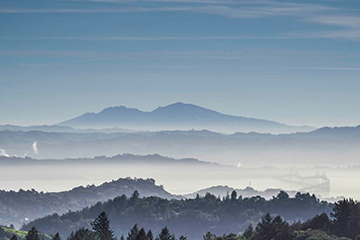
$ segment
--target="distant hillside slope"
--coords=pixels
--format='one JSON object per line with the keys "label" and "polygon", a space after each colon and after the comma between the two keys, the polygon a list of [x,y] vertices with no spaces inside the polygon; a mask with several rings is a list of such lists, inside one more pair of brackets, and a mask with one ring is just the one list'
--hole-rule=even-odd
{"label": "distant hillside slope", "polygon": [[[14,235],[18,238],[16,239],[25,240],[25,238],[28,233],[28,231],[17,230],[6,226],[1,226],[0,224],[0,239],[3,240],[10,240],[13,236]],[[52,240],[53,238],[53,237],[47,234],[45,234],[41,232],[39,232],[39,238],[43,240]]]}
{"label": "distant hillside slope", "polygon": [[[167,156],[173,156],[177,158],[192,157],[218,163],[237,165],[240,161],[243,166],[264,165],[305,164],[318,165],[338,163],[348,165],[357,164],[360,150],[360,126],[354,127],[323,128],[305,133],[284,134],[236,133],[229,135],[204,130],[200,131],[169,131],[126,133],[53,133],[38,131],[0,131],[0,148],[4,155],[15,156],[28,156],[34,158],[48,159],[52,158],[57,159],[102,156],[100,155],[112,156],[123,153],[142,154],[157,153]],[[34,152],[33,145],[36,141],[38,152]]]}
{"label": "distant hillside slope", "polygon": [[[197,196],[197,194],[200,196],[204,196],[208,193],[210,193],[216,196],[225,197],[230,195],[234,190],[236,191],[238,196],[242,196],[243,198],[248,197],[260,196],[266,199],[270,199],[274,197],[280,193],[284,189],[267,189],[264,191],[258,191],[251,187],[247,187],[244,189],[236,189],[231,187],[218,185],[220,186],[215,186],[204,189],[202,189],[193,193],[188,194],[184,195],[183,196],[187,198],[193,198]],[[293,197],[298,192],[294,191],[286,191],[289,195]]]}
{"label": "distant hillside slope", "polygon": [[160,107],[150,112],[144,112],[137,109],[127,108],[123,106],[107,108],[98,113],[86,113],[78,117],[62,122],[56,125],[63,126],[68,126],[78,128],[105,128],[116,127],[132,129],[151,130],[167,130],[200,129],[208,129],[213,131],[226,132],[252,132],[278,133],[303,132],[315,129],[311,127],[302,127],[290,126],[272,121],[259,119],[228,115],[194,105],[181,103],[180,102],[163,107]]}
{"label": "distant hillside slope", "polygon": [[201,239],[208,230],[217,235],[222,235],[225,233],[244,231],[249,224],[257,222],[265,213],[278,214],[290,222],[298,220],[305,220],[323,212],[329,213],[332,207],[329,203],[318,201],[315,197],[308,194],[302,194],[298,193],[295,198],[289,198],[287,194],[283,192],[272,199],[268,201],[260,197],[244,198],[230,197],[222,200],[213,195],[208,194],[204,197],[182,200],[169,200],[156,197],[139,198],[135,196],[129,198],[122,196],[101,204],[100,203],[77,212],[69,212],[61,216],[57,214],[38,219],[29,223],[21,228],[25,230],[32,226],[35,226],[42,231],[49,233],[59,232],[63,237],[67,237],[71,232],[76,230],[82,226],[91,228],[90,223],[100,212],[105,211],[108,215],[110,219],[111,227],[115,232],[117,239],[122,234],[126,237],[130,228],[136,223],[141,227],[147,229],[151,228],[154,234],[158,234],[162,227],[166,226],[178,236],[183,235],[193,240]]}
{"label": "distant hillside slope", "polygon": [[91,185],[84,187],[83,186],[77,187],[69,191],[54,193],[48,193],[38,192],[34,190],[29,191],[19,190],[18,192],[12,191],[0,191],[0,224],[8,225],[12,223],[19,227],[28,220],[27,219],[31,220],[50,214],[57,213],[62,214],[70,210],[79,210],[87,206],[90,206],[100,201],[105,201],[114,197],[123,195],[130,196],[136,189],[140,194],[140,196],[158,196],[164,198],[172,198],[177,197],[165,191],[161,186],[155,185],[155,181],[152,179],[137,179],[125,178],[110,182],[107,182],[99,186]]}

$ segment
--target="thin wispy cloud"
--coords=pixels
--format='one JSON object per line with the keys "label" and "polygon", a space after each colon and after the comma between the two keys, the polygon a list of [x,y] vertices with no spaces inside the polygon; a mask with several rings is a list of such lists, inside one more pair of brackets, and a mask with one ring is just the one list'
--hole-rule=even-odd
{"label": "thin wispy cloud", "polygon": [[313,18],[311,18],[308,20],[314,22],[321,24],[333,25],[345,27],[356,28],[360,28],[360,17],[350,16],[345,16],[341,15],[335,16],[326,15],[322,16],[318,16]]}
{"label": "thin wispy cloud", "polygon": [[351,30],[342,30],[326,31],[306,32],[291,33],[285,34],[291,37],[301,39],[301,38],[306,39],[338,39],[355,41],[359,41],[360,39],[360,28],[359,30],[355,30],[349,29]]}
{"label": "thin wispy cloud", "polygon": [[260,39],[258,40],[265,39],[289,39],[298,38],[298,36],[292,36],[287,36],[220,36],[198,37],[184,37],[178,36],[174,37],[170,36],[156,37],[135,37],[121,36],[103,37],[105,36],[99,37],[74,37],[70,36],[66,37],[54,37],[32,38],[27,38],[27,40],[70,40],[93,41],[169,41],[173,40],[180,41],[187,41],[218,40],[235,40]]}
{"label": "thin wispy cloud", "polygon": [[324,11],[332,11],[335,9],[324,6],[313,5],[303,4],[290,5],[278,6],[262,6],[244,7],[238,8],[226,6],[216,6],[212,5],[199,7],[192,9],[193,12],[212,14],[221,15],[232,18],[261,18],[285,16],[296,17],[301,17],[306,18],[313,14],[318,14]]}
{"label": "thin wispy cloud", "polygon": [[136,52],[125,52],[103,51],[64,51],[39,50],[35,51],[0,51],[0,56],[9,56],[23,58],[29,57],[30,58],[38,57],[61,58],[67,57],[65,58],[79,59],[72,62],[105,60],[129,58],[164,58],[168,59],[172,58],[197,59],[243,59],[280,58],[297,56],[298,57],[309,57],[318,56],[336,58],[355,58],[360,57],[360,52],[322,52],[314,51],[316,52],[276,51],[270,51],[252,52],[250,56],[248,52],[240,51],[158,51]]}
{"label": "thin wispy cloud", "polygon": [[88,8],[87,9],[69,8],[64,9],[58,8],[35,9],[13,8],[0,8],[0,13],[16,14],[47,13],[122,13],[141,12],[172,11],[186,11],[190,10],[189,8],[185,7],[166,7],[154,8],[132,7],[122,7],[118,8],[100,8],[96,9]]}
{"label": "thin wispy cloud", "polygon": [[[273,1],[239,1],[193,0],[90,0],[72,0],[69,2],[82,2],[85,4],[89,2],[111,2],[121,4],[115,7],[107,8],[98,7],[94,8],[81,8],[81,5],[76,8],[30,8],[0,7],[0,13],[9,14],[26,14],[57,13],[61,14],[68,13],[86,13],[90,14],[103,13],[130,13],[153,12],[169,12],[173,11],[182,12],[190,12],[200,14],[220,15],[229,18],[237,19],[246,18],[260,18],[283,17],[293,18],[299,21],[324,25],[336,26],[346,28],[353,28],[351,32],[347,31],[344,35],[339,34],[339,30],[332,32],[317,31],[322,34],[304,33],[287,33],[268,36],[221,36],[199,37],[168,36],[156,37],[140,37],[122,36],[108,37],[104,36],[98,37],[94,36],[84,37],[67,36],[63,37],[36,38],[39,40],[70,40],[103,41],[160,41],[181,40],[185,41],[192,40],[230,40],[253,39],[290,39],[313,38],[331,38],[358,39],[358,35],[356,30],[360,30],[360,17],[356,16],[347,15],[340,9],[318,4],[292,3],[288,3]],[[137,2],[160,2],[166,4],[160,7],[158,5],[134,6],[129,6],[129,4]],[[168,5],[172,3],[184,3],[181,5]],[[202,3],[202,5],[192,5],[197,3]],[[240,7],[234,4],[242,4]]]}

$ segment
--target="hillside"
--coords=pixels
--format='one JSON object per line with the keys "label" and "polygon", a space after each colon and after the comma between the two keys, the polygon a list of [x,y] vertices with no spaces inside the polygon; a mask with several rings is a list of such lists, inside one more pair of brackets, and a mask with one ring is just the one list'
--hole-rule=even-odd
{"label": "hillside", "polygon": [[61,214],[71,210],[80,210],[86,206],[90,206],[100,201],[105,201],[112,198],[123,195],[130,196],[136,189],[140,194],[140,196],[158,196],[164,198],[174,198],[175,196],[167,192],[160,186],[155,185],[155,181],[152,179],[134,179],[126,178],[104,183],[99,186],[92,185],[76,187],[69,191],[57,192],[38,192],[33,189],[25,191],[20,189],[18,192],[12,191],[0,191],[0,224],[8,225],[12,223],[19,228],[24,223],[28,221],[27,219],[31,220],[50,214],[56,213]]}
{"label": "hillside", "polygon": [[[14,234],[17,238],[18,239],[25,239],[25,238],[28,233],[27,231],[19,230],[17,230],[13,228],[5,226],[1,226],[0,224],[0,239],[3,240],[10,240]],[[39,235],[40,239],[46,240],[50,240],[54,239],[50,235],[39,232]]]}
{"label": "hillside", "polygon": [[[184,195],[183,196],[187,198],[193,198],[197,196],[197,195],[201,196],[205,196],[208,193],[212,194],[216,196],[225,197],[230,194],[235,190],[238,196],[242,196],[243,198],[248,197],[260,196],[266,199],[270,199],[275,196],[279,194],[279,193],[284,190],[280,189],[267,189],[263,191],[258,191],[251,187],[247,187],[243,189],[236,189],[231,187],[218,185],[220,186],[215,186],[203,189],[200,190],[193,193],[188,194]],[[289,195],[293,197],[298,192],[294,191],[286,191]]]}
{"label": "hillside", "polygon": [[[204,130],[200,131],[171,131],[124,133],[53,133],[37,131],[0,131],[0,149],[4,150],[7,155],[26,156],[44,159],[52,158],[57,159],[102,156],[112,156],[123,153],[142,154],[157,153],[167,156],[172,156],[177,158],[192,157],[218,163],[237,165],[240,161],[244,166],[279,165],[283,166],[286,164],[293,165],[298,163],[316,165],[328,164],[332,165],[338,163],[338,158],[342,159],[341,164],[350,165],[359,163],[357,157],[360,151],[360,126],[355,127],[331,128],[322,128],[308,133],[282,134],[237,133],[229,135]],[[35,154],[32,146],[36,141],[38,150]]]}
{"label": "hillside", "polygon": [[85,208],[77,212],[69,212],[63,215],[54,214],[31,222],[21,228],[26,229],[31,226],[35,226],[42,231],[49,233],[59,232],[63,236],[68,236],[71,231],[75,231],[82,226],[90,228],[89,224],[100,212],[105,211],[108,215],[111,222],[111,227],[115,232],[115,236],[127,235],[128,230],[136,223],[140,226],[146,229],[151,228],[155,234],[159,233],[161,228],[166,226],[174,232],[176,236],[184,235],[191,239],[202,239],[202,236],[208,231],[220,235],[231,232],[236,232],[244,231],[249,224],[257,222],[264,213],[278,214],[291,223],[296,220],[305,220],[310,218],[319,213],[329,213],[332,207],[329,203],[318,201],[315,197],[308,194],[302,194],[298,193],[294,198],[289,198],[287,194],[283,192],[270,201],[260,197],[244,198],[241,197],[237,198],[236,195],[222,200],[210,194],[200,198],[181,200],[171,200],[154,197],[140,198],[134,193],[130,199],[124,196],[115,198],[104,203],[99,203],[89,208]]}
{"label": "hillside", "polygon": [[228,115],[224,114],[205,108],[190,104],[186,104],[178,102],[164,107],[160,107],[150,112],[144,112],[137,109],[129,108],[123,106],[107,108],[98,113],[86,113],[78,117],[56,124],[59,126],[68,126],[78,128],[107,128],[116,127],[141,130],[169,130],[192,129],[208,129],[213,131],[226,132],[234,132],[238,131],[245,132],[249,132],[253,131],[271,133],[279,133],[305,131],[309,131],[315,129],[310,127],[300,127],[290,126],[272,121],[267,120]]}

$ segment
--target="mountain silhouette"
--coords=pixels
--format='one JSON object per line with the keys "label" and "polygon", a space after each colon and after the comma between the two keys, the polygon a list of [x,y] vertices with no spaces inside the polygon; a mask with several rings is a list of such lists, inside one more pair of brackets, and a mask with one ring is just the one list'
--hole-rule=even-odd
{"label": "mountain silhouette", "polygon": [[302,132],[313,130],[313,128],[305,126],[301,127],[291,126],[276,122],[267,120],[228,115],[221,113],[195,105],[178,102],[164,107],[159,107],[150,112],[146,112],[124,106],[112,107],[107,108],[98,113],[86,113],[78,117],[56,124],[59,126],[65,126],[77,128],[110,128],[115,127],[138,130],[148,130],[152,131],[165,130],[207,129],[214,131],[225,132],[254,132],[279,133]]}

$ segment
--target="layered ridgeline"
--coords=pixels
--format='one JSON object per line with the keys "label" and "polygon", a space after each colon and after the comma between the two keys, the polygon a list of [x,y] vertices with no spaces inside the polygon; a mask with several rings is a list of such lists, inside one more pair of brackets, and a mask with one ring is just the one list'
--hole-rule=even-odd
{"label": "layered ridgeline", "polygon": [[127,129],[146,130],[167,130],[200,129],[207,129],[222,132],[255,132],[276,133],[303,132],[313,130],[311,127],[301,127],[291,126],[271,121],[259,119],[228,115],[194,105],[181,103],[176,103],[164,107],[160,107],[150,112],[146,112],[131,108],[127,108],[123,106],[107,108],[98,113],[86,113],[78,117],[56,124],[59,126],[68,126],[78,128],[105,128],[118,127]]}
{"label": "layered ridgeline", "polygon": [[19,190],[18,192],[12,191],[0,191],[0,224],[5,225],[13,224],[18,227],[27,222],[36,218],[42,217],[46,215],[55,213],[62,214],[70,210],[79,210],[87,206],[90,206],[100,201],[105,201],[121,195],[131,196],[135,190],[139,191],[142,196],[158,196],[164,198],[176,198],[177,196],[173,195],[166,191],[161,186],[155,185],[154,179],[136,179],[126,178],[104,183],[99,186],[92,185],[76,187],[69,191],[57,192],[38,192],[34,190]]}
{"label": "layered ridgeline", "polygon": [[101,155],[112,156],[122,153],[145,154],[153,153],[180,158],[187,157],[192,157],[208,161],[236,165],[240,162],[244,166],[278,165],[282,166],[287,165],[337,165],[341,164],[348,165],[358,164],[358,156],[360,152],[360,126],[355,127],[323,128],[308,133],[282,134],[237,133],[228,135],[209,131],[170,131],[127,133],[103,133],[99,132],[87,133],[61,133],[38,131],[0,131],[0,155],[7,156],[27,156],[35,158],[53,158],[57,159],[64,158],[92,157]]}
{"label": "layered ridgeline", "polygon": [[[276,189],[267,189],[263,191],[260,191],[253,188],[249,186],[243,189],[236,189],[232,187],[219,185],[217,186],[213,186],[208,188],[202,189],[193,193],[183,195],[184,197],[189,198],[194,198],[198,196],[206,196],[206,194],[210,193],[216,196],[225,197],[229,196],[234,190],[240,197],[240,194],[243,198],[247,197],[260,196],[266,199],[270,199],[275,196],[279,194],[279,193],[284,190],[278,188]],[[296,195],[297,191],[288,191],[289,190],[286,191],[288,195],[293,197]]]}
{"label": "layered ridgeline", "polygon": [[191,239],[202,239],[202,236],[208,231],[220,235],[233,232],[237,233],[245,230],[251,222],[254,224],[261,219],[264,214],[268,212],[274,215],[278,214],[288,221],[293,222],[299,220],[305,220],[311,218],[317,214],[331,212],[332,205],[325,202],[318,201],[315,197],[308,194],[302,194],[298,193],[294,198],[289,198],[286,192],[280,192],[277,196],[270,200],[266,200],[260,197],[245,198],[239,197],[233,191],[229,197],[221,199],[213,195],[207,193],[205,197],[198,197],[194,199],[178,200],[170,200],[157,197],[152,197],[140,198],[136,191],[130,198],[123,196],[117,197],[104,203],[99,203],[89,208],[85,208],[80,211],[67,213],[62,215],[55,214],[30,222],[21,228],[25,230],[35,225],[39,230],[53,234],[58,232],[65,237],[82,226],[91,229],[90,223],[103,211],[107,212],[111,223],[111,227],[115,232],[116,236],[127,235],[129,229],[136,223],[140,226],[146,229],[150,229],[155,233],[159,233],[162,227],[166,226],[178,236],[184,235]]}

